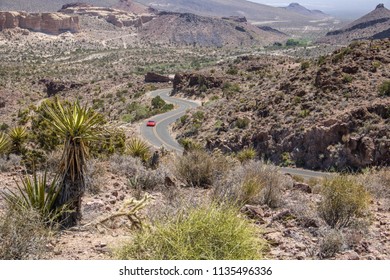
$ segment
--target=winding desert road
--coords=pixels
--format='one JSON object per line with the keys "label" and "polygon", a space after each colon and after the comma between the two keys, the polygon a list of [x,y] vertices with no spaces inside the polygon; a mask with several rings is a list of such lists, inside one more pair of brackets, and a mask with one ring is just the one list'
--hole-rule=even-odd
{"label": "winding desert road", "polygon": [[172,89],[160,89],[149,93],[150,96],[154,97],[159,95],[163,100],[167,102],[175,105],[175,109],[166,113],[160,114],[149,119],[153,120],[157,123],[155,127],[147,127],[146,122],[141,124],[141,128],[140,130],[143,137],[151,144],[156,147],[160,148],[162,146],[168,150],[174,151],[179,153],[183,153],[183,148],[179,144],[171,135],[169,129],[170,125],[176,121],[179,118],[184,115],[188,109],[196,108],[200,105],[195,102],[177,98],[171,97],[169,95]]}
{"label": "winding desert road", "polygon": [[[159,96],[165,101],[175,105],[175,110],[152,117],[150,120],[154,120],[157,123],[155,127],[147,127],[145,122],[141,124],[140,130],[142,135],[149,143],[158,148],[163,147],[170,151],[174,151],[181,154],[184,150],[180,145],[171,135],[169,127],[173,123],[179,118],[185,114],[187,110],[200,106],[197,102],[191,101],[169,96],[172,89],[161,89],[147,93],[152,97]],[[308,170],[295,168],[281,167],[280,169],[282,173],[301,176],[307,179],[314,178],[323,178],[333,176],[329,173],[319,172]]]}

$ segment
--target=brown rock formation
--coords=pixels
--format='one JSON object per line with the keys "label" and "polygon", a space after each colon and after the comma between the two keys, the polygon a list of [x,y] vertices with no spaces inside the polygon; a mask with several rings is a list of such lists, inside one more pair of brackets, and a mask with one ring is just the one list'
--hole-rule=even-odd
{"label": "brown rock formation", "polygon": [[72,32],[78,32],[80,28],[79,25],[79,20],[77,16],[72,16],[66,15],[59,13],[36,13],[14,12],[0,12],[0,32],[4,29],[10,29],[20,27],[18,28],[26,29],[37,32],[41,32],[49,34],[57,35],[63,32],[69,31]]}
{"label": "brown rock formation", "polygon": [[161,75],[156,73],[150,72],[148,72],[145,76],[145,82],[150,83],[162,83],[169,82],[170,80],[170,78],[166,76]]}

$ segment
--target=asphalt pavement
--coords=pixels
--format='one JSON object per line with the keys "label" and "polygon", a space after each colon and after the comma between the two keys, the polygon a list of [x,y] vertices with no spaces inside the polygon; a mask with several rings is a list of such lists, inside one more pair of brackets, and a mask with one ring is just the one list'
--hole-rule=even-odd
{"label": "asphalt pavement", "polygon": [[[142,135],[149,143],[157,148],[163,147],[168,150],[181,154],[184,150],[178,142],[171,136],[170,125],[182,116],[186,114],[187,110],[201,106],[196,102],[170,96],[172,89],[160,89],[147,93],[152,97],[159,96],[168,103],[174,104],[175,106],[174,110],[158,115],[154,116],[149,119],[156,122],[156,127],[146,127],[147,120],[141,124],[141,128],[140,130]],[[296,168],[280,167],[281,173],[301,176],[306,179],[315,178],[323,178],[332,176],[332,174],[328,173]]]}

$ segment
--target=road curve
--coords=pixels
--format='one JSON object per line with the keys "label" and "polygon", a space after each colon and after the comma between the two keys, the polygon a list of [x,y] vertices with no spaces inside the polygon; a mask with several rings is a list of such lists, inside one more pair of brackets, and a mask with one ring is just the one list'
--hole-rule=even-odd
{"label": "road curve", "polygon": [[169,95],[172,89],[161,89],[148,93],[151,97],[160,96],[163,100],[167,102],[175,105],[175,109],[166,113],[160,114],[149,119],[153,120],[157,123],[155,127],[147,127],[145,122],[141,124],[141,134],[149,143],[158,148],[162,147],[162,146],[168,150],[174,151],[179,153],[183,153],[183,148],[179,144],[171,135],[169,129],[170,125],[176,121],[177,119],[186,114],[187,110],[198,107],[200,105],[195,102],[177,98],[171,97]]}
{"label": "road curve", "polygon": [[[153,120],[157,123],[155,127],[147,127],[145,122],[141,124],[141,134],[149,143],[158,148],[163,147],[170,151],[174,151],[181,154],[184,150],[177,141],[171,136],[169,126],[182,116],[185,115],[187,110],[200,106],[198,103],[174,97],[169,96],[172,89],[160,89],[148,93],[151,97],[160,96],[165,101],[175,105],[175,109],[169,112],[154,116],[149,120]],[[281,167],[280,169],[282,173],[300,176],[306,179],[315,178],[324,178],[332,176],[330,173],[319,172],[308,170],[295,168]]]}

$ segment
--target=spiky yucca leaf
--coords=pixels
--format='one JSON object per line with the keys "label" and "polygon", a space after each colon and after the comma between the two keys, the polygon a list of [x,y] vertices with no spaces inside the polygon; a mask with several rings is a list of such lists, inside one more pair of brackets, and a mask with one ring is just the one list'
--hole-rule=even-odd
{"label": "spiky yucca leaf", "polygon": [[10,146],[10,142],[8,136],[6,134],[2,133],[0,133],[0,155],[5,153],[9,150]]}
{"label": "spiky yucca leaf", "polygon": [[26,128],[21,126],[17,126],[17,127],[12,128],[9,133],[9,136],[11,140],[12,144],[12,152],[16,154],[18,154],[22,153],[22,147],[23,143],[27,138],[27,132]]}
{"label": "spiky yucca leaf", "polygon": [[47,184],[47,174],[39,176],[34,172],[32,176],[26,176],[21,179],[21,184],[17,183],[17,192],[14,192],[8,189],[7,191],[2,191],[0,194],[11,207],[20,211],[32,209],[37,210],[46,223],[51,223],[63,213],[67,209],[66,205],[60,208],[55,208],[54,204],[60,191],[60,189],[57,184],[59,179],[54,178],[50,184]]}
{"label": "spiky yucca leaf", "polygon": [[129,140],[127,147],[128,152],[131,156],[140,158],[141,160],[145,162],[149,159],[150,155],[150,149],[147,143],[144,141],[138,138],[134,137]]}
{"label": "spiky yucca leaf", "polygon": [[52,130],[64,139],[64,149],[59,168],[61,191],[55,203],[56,207],[61,207],[65,204],[70,204],[70,208],[74,213],[67,213],[61,217],[61,222],[64,227],[68,227],[76,225],[81,216],[81,198],[85,190],[85,168],[88,155],[88,146],[92,141],[96,141],[100,139],[100,127],[104,122],[103,116],[89,108],[80,106],[78,102],[63,105],[58,99],[55,105],[46,105],[45,111],[52,125]]}
{"label": "spiky yucca leaf", "polygon": [[10,137],[12,141],[22,141],[27,138],[27,132],[26,128],[21,126],[17,126],[17,127],[12,128],[9,134]]}
{"label": "spiky yucca leaf", "polygon": [[237,159],[242,163],[244,163],[250,160],[251,160],[255,159],[257,154],[255,149],[252,147],[248,147],[250,148],[246,148],[237,153]]}

